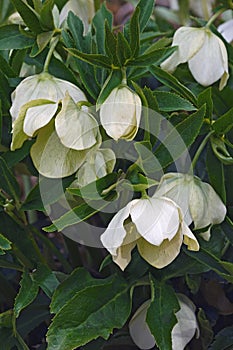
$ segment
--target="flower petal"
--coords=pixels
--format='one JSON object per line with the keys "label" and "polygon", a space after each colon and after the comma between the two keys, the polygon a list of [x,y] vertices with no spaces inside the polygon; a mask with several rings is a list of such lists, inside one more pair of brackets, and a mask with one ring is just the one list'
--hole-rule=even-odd
{"label": "flower petal", "polygon": [[183,221],[182,226],[182,231],[184,238],[184,244],[186,244],[187,245],[189,250],[196,251],[198,251],[200,248],[199,244],[195,236],[194,235],[185,223]]}
{"label": "flower petal", "polygon": [[147,241],[142,238],[137,241],[137,244],[138,250],[141,256],[151,265],[159,269],[160,269],[170,264],[177,256],[179,254],[182,243],[183,236],[182,234],[182,230],[180,229],[175,236],[171,240],[165,239],[160,246],[156,246],[147,242]]}
{"label": "flower petal", "polygon": [[128,244],[126,244],[125,245],[124,240],[122,244],[117,250],[117,255],[113,255],[113,260],[124,272],[124,270],[127,266],[131,260],[131,253],[135,246],[136,246],[136,242],[132,242]]}
{"label": "flower petal", "polygon": [[148,199],[142,199],[138,202],[133,204],[131,208],[130,213],[132,221],[136,226],[138,231],[143,238],[150,243],[154,245],[159,246],[166,239],[171,240],[176,234],[179,228],[180,223],[178,209],[174,202],[169,199],[165,198],[152,198]]}

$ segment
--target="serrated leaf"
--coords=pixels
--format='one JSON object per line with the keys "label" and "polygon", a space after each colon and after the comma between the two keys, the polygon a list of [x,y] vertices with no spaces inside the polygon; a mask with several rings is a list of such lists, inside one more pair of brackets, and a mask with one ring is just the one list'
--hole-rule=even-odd
{"label": "serrated leaf", "polygon": [[146,53],[133,59],[126,61],[126,65],[129,66],[143,67],[147,67],[153,65],[158,65],[172,54],[176,49],[175,47],[171,47],[167,48],[157,49],[148,53]]}
{"label": "serrated leaf", "polygon": [[63,306],[69,302],[74,296],[75,294],[84,289],[90,286],[99,285],[100,281],[91,277],[91,276],[88,271],[83,268],[78,268],[73,271],[71,275],[67,277],[65,281],[61,283],[55,291],[53,295],[52,300],[50,306],[51,312],[56,314],[57,313],[61,310]]}
{"label": "serrated leaf", "polygon": [[107,9],[105,4],[102,4],[101,8],[97,11],[93,19],[92,18],[92,23],[95,29],[95,34],[97,46],[98,53],[103,54],[105,54],[105,21],[107,21],[110,28],[111,30],[113,19],[112,13]]}
{"label": "serrated leaf", "polygon": [[200,93],[197,97],[197,105],[199,109],[203,104],[206,104],[206,116],[204,116],[210,120],[212,120],[213,108],[212,91],[212,87],[209,87]]}
{"label": "serrated leaf", "polygon": [[136,57],[138,55],[140,47],[140,35],[139,18],[140,10],[137,6],[130,20],[129,33],[130,41],[130,45],[132,53],[132,57]]}
{"label": "serrated leaf", "polygon": [[109,95],[112,90],[116,87],[120,85],[122,81],[122,74],[121,70],[112,70],[109,76],[105,82],[98,97],[96,104],[96,110],[98,111],[100,107],[104,102]]}
{"label": "serrated leaf", "polygon": [[140,12],[139,13],[139,20],[140,32],[144,32],[143,31],[147,24],[152,13],[154,6],[154,0],[140,0],[136,8],[139,8]]}
{"label": "serrated leaf", "polygon": [[47,334],[48,346],[48,350],[71,350],[83,345],[96,338],[102,337],[106,340],[114,328],[121,328],[125,323],[130,313],[131,307],[130,297],[128,291],[128,286],[126,282],[118,276],[114,276],[104,281],[99,279],[99,285],[90,286],[76,293],[74,297],[58,312],[54,318]]}
{"label": "serrated leaf", "polygon": [[7,165],[5,161],[1,156],[0,158],[0,188],[7,193],[13,198],[14,198],[17,202],[20,195],[20,190],[19,185],[15,177]]}
{"label": "serrated leaf", "polygon": [[169,112],[180,110],[192,111],[196,110],[196,109],[193,104],[186,99],[176,94],[170,92],[154,90],[153,93],[155,95],[158,102],[159,109],[162,111]]}
{"label": "serrated leaf", "polygon": [[121,32],[118,32],[117,37],[117,43],[116,52],[120,66],[121,67],[125,65],[128,59],[132,56],[132,52],[130,47],[127,41]]}
{"label": "serrated leaf", "polygon": [[155,339],[157,346],[161,349],[172,350],[172,344],[171,333],[173,328],[177,321],[175,314],[180,308],[176,295],[174,291],[170,285],[162,284],[157,281],[151,276],[151,285],[152,297],[151,303],[148,309],[147,316],[146,320],[151,332]]}
{"label": "serrated leaf", "polygon": [[27,48],[32,46],[34,42],[34,39],[28,37],[22,34],[19,29],[18,25],[11,24],[13,25],[8,25],[0,27],[0,50],[1,50],[22,49]]}
{"label": "serrated leaf", "polygon": [[90,64],[105,68],[111,68],[111,60],[107,56],[99,54],[87,54],[80,51],[76,49],[66,49],[71,55],[80,59]]}
{"label": "serrated leaf", "polygon": [[40,23],[42,28],[46,31],[53,30],[54,28],[54,22],[52,10],[54,5],[54,0],[47,0],[43,2],[40,13]]}
{"label": "serrated leaf", "polygon": [[39,16],[36,12],[26,1],[20,0],[11,0],[14,5],[16,9],[19,13],[23,19],[25,23],[29,28],[31,31],[37,34],[38,34],[43,31],[40,25]]}
{"label": "serrated leaf", "polygon": [[33,271],[32,276],[32,280],[44,291],[46,295],[50,298],[52,297],[53,293],[59,284],[59,282],[57,278],[53,272],[47,266],[43,264],[38,264],[37,268]]}
{"label": "serrated leaf", "polygon": [[8,62],[4,59],[2,55],[0,53],[0,69],[4,75],[5,74],[7,77],[11,78],[16,77],[17,74],[14,71]]}
{"label": "serrated leaf", "polygon": [[198,110],[194,113],[189,116],[183,121],[179,123],[176,127],[172,127],[168,125],[168,134],[167,136],[158,147],[155,152],[155,156],[159,159],[160,166],[165,167],[172,163],[180,157],[194,141],[199,133],[200,130],[203,123],[203,119],[205,114],[205,105]]}
{"label": "serrated leaf", "polygon": [[30,275],[28,270],[25,270],[22,275],[20,282],[20,287],[21,285],[19,292],[16,297],[14,305],[14,312],[16,317],[18,317],[21,311],[30,304],[31,304],[38,294],[39,288],[38,284],[34,281],[32,279]]}
{"label": "serrated leaf", "polygon": [[153,76],[166,86],[167,86],[189,101],[195,106],[197,105],[197,101],[196,97],[192,92],[192,91],[182,84],[172,75],[158,67],[154,66],[152,66],[151,68],[150,66],[150,71]]}
{"label": "serrated leaf", "polygon": [[69,211],[53,222],[53,224],[47,227],[42,228],[46,232],[62,231],[63,229],[72,225],[77,224],[81,222],[86,220],[106,207],[110,204],[109,201],[113,200],[116,196],[115,194],[111,194],[109,195],[103,199],[98,201],[97,200],[93,202],[93,208],[91,200],[88,204],[84,203],[76,207]]}
{"label": "serrated leaf", "polygon": [[117,41],[116,36],[111,29],[109,24],[107,20],[105,20],[105,51],[107,55],[111,58],[112,63],[116,66],[120,65],[119,64],[118,59],[116,54],[117,50]]}
{"label": "serrated leaf", "polygon": [[233,116],[233,108],[230,109],[230,110],[216,120],[213,125],[213,129],[214,129],[216,133],[220,134],[224,134],[230,131],[233,127],[233,122],[232,124]]}

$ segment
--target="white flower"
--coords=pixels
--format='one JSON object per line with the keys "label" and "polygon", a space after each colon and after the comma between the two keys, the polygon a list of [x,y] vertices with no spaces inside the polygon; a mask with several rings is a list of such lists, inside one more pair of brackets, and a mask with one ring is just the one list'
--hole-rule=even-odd
{"label": "white flower", "polygon": [[132,140],[135,136],[138,130],[139,125],[141,116],[141,101],[138,95],[127,86],[125,85],[121,85],[112,90],[110,94],[100,108],[100,119],[103,126],[107,134],[111,137],[116,140],[121,139]]}
{"label": "white flower", "polygon": [[112,172],[114,168],[116,160],[114,152],[110,149],[98,149],[97,151],[89,152],[86,158],[85,162],[78,171],[77,173],[78,185],[82,187]]}
{"label": "white flower", "polygon": [[[197,331],[199,330],[195,314],[195,306],[188,297],[182,294],[177,294],[178,301],[180,306],[180,310],[176,314],[177,322],[175,326],[173,327],[171,337],[172,335],[172,350],[183,350],[185,347],[194,336]],[[150,300],[145,301],[135,313],[129,323],[129,329],[131,337],[135,343],[140,349],[145,350],[154,348],[156,344],[154,337],[151,333],[149,327],[146,322],[147,311],[150,305]],[[156,315],[153,316],[156,318]]]}
{"label": "white flower", "polygon": [[233,19],[231,19],[222,24],[218,26],[218,30],[227,42],[230,43],[233,41]]}
{"label": "white flower", "polygon": [[139,199],[135,199],[130,202],[115,215],[109,224],[106,230],[101,237],[102,244],[111,254],[115,263],[123,270],[127,266],[131,259],[131,251],[136,245],[140,254],[148,263],[157,268],[162,268],[172,262],[179,253],[183,240],[190,250],[199,250],[199,245],[195,237],[184,222],[182,213],[180,208],[171,199],[160,197],[155,198]]}
{"label": "white flower", "polygon": [[89,25],[95,13],[94,2],[93,0],[68,0],[68,1],[63,7],[60,14],[60,24],[63,24],[66,20],[69,12],[71,11],[76,15],[80,17],[83,22],[85,32],[89,31],[88,30]]}
{"label": "white flower", "polygon": [[43,99],[49,100],[47,104],[40,105],[40,103],[36,104],[32,107],[27,109],[23,124],[23,130],[26,135],[32,137],[37,130],[48,124],[55,114],[57,110],[59,101],[64,98],[67,91],[75,102],[86,100],[84,93],[75,85],[67,81],[53,77],[53,76],[47,73],[42,73],[35,75],[26,78],[18,85],[12,94],[12,104],[10,111],[13,121],[13,130],[15,120],[18,118],[22,107],[31,101]]}
{"label": "white flower", "polygon": [[195,80],[203,86],[207,86],[211,85],[220,79],[219,89],[222,90],[226,84],[229,76],[228,71],[228,57],[225,45],[221,39],[219,38],[207,28],[202,28],[180,27],[176,32],[174,36],[172,46],[178,46],[177,50],[167,59],[161,64],[161,68],[171,73],[174,71],[179,64],[187,62],[190,70]]}
{"label": "white flower", "polygon": [[165,196],[176,202],[184,214],[184,220],[188,226],[193,220],[195,229],[201,229],[210,226],[206,232],[201,234],[207,241],[210,237],[210,233],[211,225],[218,224],[224,220],[226,213],[226,208],[219,196],[209,184],[201,181],[198,177],[180,173],[168,173],[163,176],[155,193],[155,196]]}

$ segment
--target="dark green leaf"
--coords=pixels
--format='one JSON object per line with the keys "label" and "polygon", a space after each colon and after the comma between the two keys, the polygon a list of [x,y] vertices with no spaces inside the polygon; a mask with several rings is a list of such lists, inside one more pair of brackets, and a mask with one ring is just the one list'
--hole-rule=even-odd
{"label": "dark green leaf", "polygon": [[7,165],[5,161],[1,156],[0,158],[0,188],[7,193],[13,198],[14,198],[17,202],[20,195],[20,190],[19,185],[15,177]]}
{"label": "dark green leaf", "polygon": [[199,109],[203,104],[206,104],[206,115],[205,117],[210,120],[212,120],[213,110],[212,90],[211,86],[200,93],[197,98],[197,105]]}
{"label": "dark green leaf", "polygon": [[150,69],[151,74],[157,78],[160,82],[169,87],[183,97],[188,100],[195,106],[197,105],[197,100],[195,96],[192,92],[191,90],[190,90],[182,84],[172,75],[158,67],[154,66],[153,65]]}
{"label": "dark green leaf", "polygon": [[33,271],[32,276],[33,281],[36,282],[49,298],[51,298],[55,289],[56,289],[59,284],[59,282],[55,275],[47,266],[42,264],[38,264],[37,268]]}
{"label": "dark green leaf", "polygon": [[233,347],[233,326],[229,326],[229,327],[224,328],[216,335],[214,340],[212,344],[209,349],[210,350],[231,350]]}
{"label": "dark green leaf", "polygon": [[39,288],[38,284],[34,281],[32,279],[30,274],[28,270],[25,270],[22,275],[20,283],[21,288],[20,288],[19,292],[16,297],[14,305],[14,312],[16,317],[18,317],[21,311],[30,304],[31,304],[38,294]]}
{"label": "dark green leaf", "polygon": [[3,250],[10,250],[11,248],[11,242],[5,237],[0,233],[0,249]]}
{"label": "dark green leaf", "polygon": [[2,73],[6,75],[6,76],[11,78],[16,76],[16,74],[9,64],[3,57],[0,53],[0,69],[2,72]]}
{"label": "dark green leaf", "polygon": [[140,0],[138,4],[137,5],[137,9],[138,7],[140,11],[139,14],[139,20],[140,32],[144,32],[143,31],[147,24],[152,13],[154,6],[154,0]]}
{"label": "dark green leaf", "polygon": [[140,35],[139,18],[140,10],[137,6],[131,18],[130,23],[129,31],[130,39],[130,45],[132,53],[132,57],[137,57],[140,47]]}
{"label": "dark green leaf", "polygon": [[156,343],[160,349],[172,350],[172,344],[171,333],[174,326],[177,322],[176,318],[175,313],[180,309],[178,301],[175,293],[171,286],[165,284],[161,284],[152,277],[151,278],[151,291],[152,296],[151,299],[151,303],[148,309],[147,316],[146,320],[151,332],[155,339]]}
{"label": "dark green leaf", "polygon": [[27,2],[22,0],[11,0],[14,5],[16,9],[19,13],[23,19],[25,23],[29,28],[31,31],[37,34],[38,34],[43,31],[42,30],[39,19],[39,16],[34,9],[30,6],[29,6]]}
{"label": "dark green leaf", "polygon": [[119,66],[119,64],[118,59],[116,54],[117,50],[117,41],[116,36],[111,29],[107,20],[105,20],[105,50],[106,54],[110,57],[112,62],[114,65],[115,66]]}
{"label": "dark green leaf", "polygon": [[131,49],[127,41],[121,32],[118,32],[117,37],[117,45],[116,52],[118,59],[119,63],[121,67],[125,65],[127,61],[132,55]]}
{"label": "dark green leaf", "polygon": [[111,68],[111,60],[107,56],[99,54],[86,54],[76,49],[67,49],[67,50],[71,55],[76,57],[90,64],[95,65],[101,67],[107,68]]}
{"label": "dark green leaf", "polygon": [[104,281],[99,279],[99,285],[89,286],[76,293],[72,299],[58,312],[54,318],[47,334],[48,344],[48,350],[71,350],[79,346],[84,345],[90,341],[99,337],[107,339],[114,328],[121,328],[125,323],[130,313],[131,307],[130,297],[128,291],[128,286],[126,282],[118,276],[114,276]]}
{"label": "dark green leaf", "polygon": [[213,129],[214,129],[216,133],[220,134],[224,134],[230,131],[233,127],[233,121],[232,123],[233,117],[233,108],[230,109],[230,110],[216,120],[213,125]]}
{"label": "dark green leaf", "polygon": [[96,201],[87,203],[84,203],[76,207],[69,211],[59,218],[60,219],[55,220],[53,224],[47,227],[43,228],[44,231],[49,232],[60,231],[69,226],[80,223],[81,222],[86,220],[103,209],[103,208],[107,207],[110,203],[109,201],[115,198],[115,194],[111,194],[113,195],[109,195],[102,200]]}
{"label": "dark green leaf", "polygon": [[158,65],[173,53],[176,49],[175,47],[171,47],[167,48],[157,49],[151,52],[147,53],[144,54],[128,61],[126,63],[127,66],[146,67],[153,65]]}
{"label": "dark green leaf", "polygon": [[112,90],[116,87],[120,85],[122,81],[122,74],[121,70],[112,70],[112,71],[107,79],[104,84],[98,97],[96,104],[96,108],[98,111],[100,107],[104,102],[109,95]]}
{"label": "dark green leaf", "polygon": [[178,159],[183,153],[187,151],[187,147],[188,147],[193,143],[197,136],[200,130],[203,123],[203,119],[205,114],[205,104],[197,111],[189,116],[183,121],[179,123],[175,128],[168,124],[168,134],[156,150],[154,154],[158,158],[160,163],[160,167],[166,167],[174,161]]}
{"label": "dark green leaf", "polygon": [[92,21],[95,31],[96,41],[98,53],[103,54],[105,54],[105,21],[109,22],[108,23],[109,28],[111,29],[113,20],[113,17],[110,11],[108,11],[105,4],[103,4],[99,10],[96,13]]}
{"label": "dark green leaf", "polygon": [[154,90],[153,93],[155,95],[158,102],[159,109],[162,111],[169,112],[180,110],[192,111],[196,109],[192,103],[191,103],[186,99],[176,94],[170,92]]}
{"label": "dark green leaf", "polygon": [[40,12],[40,23],[42,28],[46,31],[53,30],[54,28],[54,24],[52,11],[54,4],[54,0],[47,0],[43,2],[43,5]]}
{"label": "dark green leaf", "polygon": [[11,24],[13,25],[8,25],[0,27],[0,50],[22,49],[29,47],[31,47],[34,42],[34,39],[28,37],[22,34],[19,29],[17,25]]}

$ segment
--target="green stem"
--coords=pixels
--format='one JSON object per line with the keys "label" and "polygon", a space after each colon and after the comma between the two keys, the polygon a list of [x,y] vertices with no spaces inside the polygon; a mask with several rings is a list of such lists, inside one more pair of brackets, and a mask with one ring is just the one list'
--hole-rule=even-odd
{"label": "green stem", "polygon": [[59,36],[57,36],[51,39],[51,41],[49,51],[45,60],[43,71],[44,73],[48,73],[48,70],[51,59],[56,46],[59,41]]}
{"label": "green stem", "polygon": [[122,84],[128,85],[127,84],[127,80],[126,71],[126,67],[124,67],[121,69],[122,73],[122,78],[123,76],[122,80]]}
{"label": "green stem", "polygon": [[198,149],[192,161],[191,168],[192,169],[194,169],[198,159],[199,159],[199,157],[207,143],[210,137],[214,132],[212,129],[206,136],[203,140]]}
{"label": "green stem", "polygon": [[224,8],[222,8],[214,14],[208,21],[206,25],[206,28],[209,28],[213,23],[222,13],[226,11],[226,9]]}

